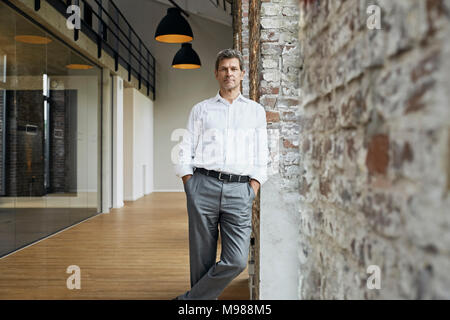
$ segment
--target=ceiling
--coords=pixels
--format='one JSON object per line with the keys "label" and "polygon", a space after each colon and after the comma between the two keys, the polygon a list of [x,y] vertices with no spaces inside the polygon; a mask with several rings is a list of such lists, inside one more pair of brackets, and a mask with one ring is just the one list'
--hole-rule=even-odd
{"label": "ceiling", "polygon": [[[4,4],[0,2],[0,64],[3,64],[3,58],[6,54],[7,60],[6,76],[26,76],[41,75],[45,73],[49,75],[85,75],[90,72],[97,72],[96,68],[89,70],[70,70],[65,67],[68,64],[73,63],[82,64],[87,62],[59,40],[53,38],[44,31]],[[190,14],[202,17],[228,26],[232,26],[231,5],[231,0],[222,1],[208,0],[173,0],[177,5]],[[28,44],[17,41],[13,38],[17,35],[36,35],[53,39],[50,43],[43,45]],[[173,8],[173,4],[168,0],[144,0],[163,4]]]}
{"label": "ceiling", "polygon": [[[67,46],[58,40],[52,37],[44,31],[4,4],[0,2],[0,57],[3,65],[3,58],[6,54],[7,65],[6,76],[28,76],[41,75],[45,73],[49,75],[66,75],[85,74],[91,70],[88,70],[83,73],[78,70],[70,70],[65,67],[71,63],[84,64],[88,63],[82,58],[76,54]],[[31,35],[45,37],[53,40],[47,44],[29,44],[20,42],[15,40],[15,35]]]}
{"label": "ceiling", "polygon": [[[232,0],[194,0],[173,0],[176,4],[189,14],[193,14],[231,27],[232,25],[231,6]],[[171,7],[175,6],[168,0],[145,0],[164,4]]]}

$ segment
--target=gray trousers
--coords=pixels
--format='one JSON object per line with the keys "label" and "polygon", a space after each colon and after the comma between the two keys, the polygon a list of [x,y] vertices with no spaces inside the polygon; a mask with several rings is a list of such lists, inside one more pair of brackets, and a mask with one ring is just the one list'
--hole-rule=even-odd
{"label": "gray trousers", "polygon": [[[217,299],[227,285],[245,269],[247,264],[252,226],[252,204],[255,197],[255,193],[249,182],[233,182],[221,181],[214,177],[208,176],[195,171],[193,176],[183,185],[186,193],[189,228],[189,245],[191,290],[179,296],[178,299],[206,299],[210,300]],[[218,231],[219,225],[221,236],[221,252],[220,261],[216,262]]]}

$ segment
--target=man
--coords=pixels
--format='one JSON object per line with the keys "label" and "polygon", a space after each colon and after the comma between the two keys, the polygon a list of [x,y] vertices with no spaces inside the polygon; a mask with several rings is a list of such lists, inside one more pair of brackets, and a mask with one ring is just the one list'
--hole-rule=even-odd
{"label": "man", "polygon": [[[267,167],[268,153],[265,109],[259,104],[242,96],[240,92],[240,84],[244,76],[242,53],[232,49],[225,49],[217,54],[215,73],[220,89],[216,96],[196,104],[191,110],[187,126],[187,132],[179,146],[178,162],[175,166],[176,175],[182,178],[187,200],[189,231],[190,274],[191,289],[175,299],[217,299],[228,284],[246,268],[252,225],[252,207],[253,201],[260,187],[267,179]],[[216,262],[216,254],[219,224],[221,235],[222,247],[220,261]]]}

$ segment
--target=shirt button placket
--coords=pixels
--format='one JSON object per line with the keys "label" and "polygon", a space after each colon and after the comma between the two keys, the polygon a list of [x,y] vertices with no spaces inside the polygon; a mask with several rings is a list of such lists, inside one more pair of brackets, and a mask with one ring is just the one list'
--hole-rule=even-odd
{"label": "shirt button placket", "polygon": [[[224,145],[225,149],[224,154],[224,167],[228,166],[227,165],[227,161],[228,139],[229,119],[230,107],[232,106],[228,105],[227,106],[226,110],[227,116],[226,131]],[[225,170],[227,170],[226,168]]]}

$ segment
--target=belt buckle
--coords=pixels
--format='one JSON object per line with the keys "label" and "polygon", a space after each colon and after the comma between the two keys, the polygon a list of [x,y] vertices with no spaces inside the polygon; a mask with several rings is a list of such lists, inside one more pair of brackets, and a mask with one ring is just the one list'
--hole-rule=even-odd
{"label": "belt buckle", "polygon": [[219,177],[217,178],[221,181],[224,181],[224,179],[221,179],[221,176],[222,172],[219,172]]}

